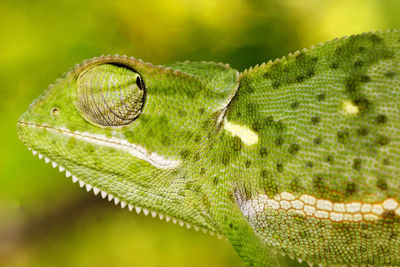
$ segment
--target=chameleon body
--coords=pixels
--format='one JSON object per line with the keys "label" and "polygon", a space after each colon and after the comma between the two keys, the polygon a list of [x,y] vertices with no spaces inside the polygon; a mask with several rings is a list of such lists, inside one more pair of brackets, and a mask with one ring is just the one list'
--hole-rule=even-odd
{"label": "chameleon body", "polygon": [[88,189],[131,209],[148,211],[185,223],[223,235],[229,240],[246,265],[276,266],[274,250],[313,263],[385,265],[400,265],[400,32],[395,30],[371,32],[338,39],[290,54],[286,57],[251,68],[241,73],[226,65],[207,62],[188,62],[157,66],[126,56],[104,56],[85,61],[60,79],[39,97],[21,117],[17,127],[19,137],[33,152],[59,168]]}

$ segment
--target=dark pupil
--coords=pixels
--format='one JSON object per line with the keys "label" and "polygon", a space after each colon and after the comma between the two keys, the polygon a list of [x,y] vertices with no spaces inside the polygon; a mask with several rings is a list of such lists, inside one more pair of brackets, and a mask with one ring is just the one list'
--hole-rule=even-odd
{"label": "dark pupil", "polygon": [[143,90],[142,85],[142,83],[140,77],[137,77],[136,82],[137,85],[140,90]]}

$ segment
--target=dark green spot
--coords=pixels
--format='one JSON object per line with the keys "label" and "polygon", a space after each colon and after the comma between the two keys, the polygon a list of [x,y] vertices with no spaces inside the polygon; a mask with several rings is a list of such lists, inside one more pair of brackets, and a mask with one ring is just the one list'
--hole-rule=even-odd
{"label": "dark green spot", "polygon": [[213,182],[214,185],[217,185],[219,182],[219,178],[218,177],[214,177]]}
{"label": "dark green spot", "polygon": [[185,149],[180,152],[180,156],[184,159],[187,159],[191,153],[189,150]]}
{"label": "dark green spot", "polygon": [[396,73],[392,71],[389,71],[384,74],[384,75],[389,78],[393,78],[396,74]]}
{"label": "dark green spot", "polygon": [[331,155],[328,155],[326,159],[327,162],[329,163],[333,163],[334,159],[335,158]]}
{"label": "dark green spot", "polygon": [[337,132],[337,138],[340,143],[346,143],[349,138],[349,132],[347,130],[344,130]]}
{"label": "dark green spot", "polygon": [[263,129],[264,129],[264,124],[259,122],[255,122],[251,124],[252,129],[257,132],[258,132]]}
{"label": "dark green spot", "polygon": [[325,100],[326,96],[326,94],[324,93],[319,94],[317,96],[317,100],[319,101],[321,101]]}
{"label": "dark green spot", "polygon": [[232,146],[233,150],[237,151],[241,150],[242,146],[242,142],[240,138],[236,136],[234,137],[233,138]]}
{"label": "dark green spot", "polygon": [[291,144],[288,149],[288,152],[293,155],[297,154],[297,153],[300,149],[300,145],[296,143],[292,144]]}
{"label": "dark green spot", "polygon": [[202,136],[200,135],[196,135],[195,140],[195,141],[198,145],[201,141],[202,139]]}
{"label": "dark green spot", "polygon": [[245,165],[246,168],[249,168],[251,165],[251,161],[250,160],[246,160]]}
{"label": "dark green spot", "polygon": [[339,66],[340,65],[336,62],[332,62],[329,67],[332,69],[337,69]]}
{"label": "dark green spot", "polygon": [[352,182],[348,183],[347,182],[346,189],[346,194],[347,196],[352,195],[357,191],[356,186],[356,184]]}
{"label": "dark green spot", "polygon": [[259,152],[261,156],[262,157],[266,157],[268,154],[267,149],[264,147],[262,147]]}
{"label": "dark green spot", "polygon": [[361,136],[365,136],[369,133],[368,129],[364,127],[361,127],[357,129],[357,134]]}
{"label": "dark green spot", "polygon": [[359,60],[355,61],[354,65],[356,68],[361,67],[365,64],[364,63],[362,60]]}
{"label": "dark green spot", "polygon": [[384,179],[380,178],[377,180],[377,184],[376,184],[378,188],[383,189],[381,190],[386,190],[388,186],[386,181]]}
{"label": "dark green spot", "polygon": [[383,146],[389,144],[390,142],[390,138],[387,137],[383,135],[379,135],[376,139],[376,144]]}
{"label": "dark green spot", "polygon": [[314,124],[314,125],[319,123],[320,121],[320,117],[318,116],[313,116],[311,119],[312,124]]}
{"label": "dark green spot", "polygon": [[370,40],[374,43],[379,43],[383,41],[383,39],[377,35],[373,33],[371,33],[370,36]]}
{"label": "dark green spot", "polygon": [[360,77],[360,81],[366,83],[371,81],[371,78],[367,75],[363,75]]}
{"label": "dark green spot", "polygon": [[353,169],[358,170],[362,169],[361,168],[361,163],[362,163],[360,158],[355,158],[353,161]]}
{"label": "dark green spot", "polygon": [[277,89],[283,85],[287,85],[295,83],[302,82],[312,77],[315,73],[315,67],[318,59],[315,57],[309,56],[302,52],[294,58],[289,58],[288,62],[283,63],[282,61],[278,61],[274,63],[268,71],[264,73],[264,77],[272,80],[271,84],[274,89]]}
{"label": "dark green spot", "polygon": [[205,109],[203,108],[199,108],[199,114],[201,114],[202,115],[205,111]]}
{"label": "dark green spot", "polygon": [[261,170],[261,177],[264,178],[268,178],[270,176],[268,171],[266,170]]}
{"label": "dark green spot", "polygon": [[279,172],[283,172],[283,164],[281,163],[277,163],[277,171]]}
{"label": "dark green spot", "polygon": [[230,159],[230,157],[231,153],[223,153],[221,158],[222,158],[221,160],[223,165],[227,165],[229,163]]}
{"label": "dark green spot", "polygon": [[390,165],[390,160],[387,158],[386,157],[383,161],[383,164],[386,165]]}
{"label": "dark green spot", "polygon": [[385,124],[387,121],[387,116],[382,114],[379,114],[376,118],[376,122],[379,124]]}
{"label": "dark green spot", "polygon": [[193,160],[195,162],[200,160],[200,154],[196,152],[194,155]]}
{"label": "dark green spot", "polygon": [[280,146],[284,144],[284,139],[282,137],[278,137],[275,141],[276,146]]}
{"label": "dark green spot", "polygon": [[295,102],[292,102],[290,106],[291,106],[292,109],[294,109],[298,108],[299,104],[299,102],[297,101],[293,101]]}
{"label": "dark green spot", "polygon": [[325,182],[324,184],[323,177],[319,175],[315,176],[314,176],[312,181],[313,187],[317,192],[324,192],[326,189]]}
{"label": "dark green spot", "polygon": [[317,137],[313,139],[314,144],[319,145],[322,143],[322,138],[321,137]]}
{"label": "dark green spot", "polygon": [[313,162],[309,161],[306,162],[306,167],[309,168],[313,168],[314,166]]}

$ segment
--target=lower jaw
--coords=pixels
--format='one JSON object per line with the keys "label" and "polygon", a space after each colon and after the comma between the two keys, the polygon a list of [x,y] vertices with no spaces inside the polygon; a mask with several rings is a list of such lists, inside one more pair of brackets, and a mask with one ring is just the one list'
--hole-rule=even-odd
{"label": "lower jaw", "polygon": [[[191,224],[180,219],[175,218],[155,211],[150,210],[146,208],[135,205],[130,204],[123,201],[109,193],[90,184],[80,179],[62,166],[61,165],[29,147],[28,148],[34,156],[38,155],[39,159],[43,159],[46,163],[50,163],[53,168],[57,168],[61,172],[65,172],[66,178],[71,178],[73,183],[77,183],[81,188],[85,188],[88,192],[91,191],[96,195],[100,195],[104,199],[108,199],[108,201],[112,201],[116,205],[120,205],[122,209],[127,207],[129,211],[135,210],[139,215],[142,211],[145,216],[150,214],[153,218],[157,217],[162,220],[165,219],[166,222],[171,222],[175,224],[178,224],[183,227],[184,226],[189,229],[192,228],[197,231],[201,230],[205,233],[209,232],[208,233],[212,236],[216,233],[208,229]],[[220,239],[222,236],[217,233],[217,235]]]}

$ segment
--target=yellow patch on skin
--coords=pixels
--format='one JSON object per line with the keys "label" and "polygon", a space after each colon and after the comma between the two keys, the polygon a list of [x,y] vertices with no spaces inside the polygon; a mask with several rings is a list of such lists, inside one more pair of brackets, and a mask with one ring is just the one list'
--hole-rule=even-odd
{"label": "yellow patch on skin", "polygon": [[351,102],[353,101],[348,100],[344,102],[343,103],[342,107],[346,115],[347,114],[356,114],[360,111],[359,110],[358,106],[355,105]]}
{"label": "yellow patch on skin", "polygon": [[247,145],[253,145],[257,143],[259,139],[257,133],[256,133],[250,129],[248,127],[236,124],[230,122],[225,119],[224,124],[224,129],[227,131],[234,137],[236,136],[240,138],[243,143]]}

